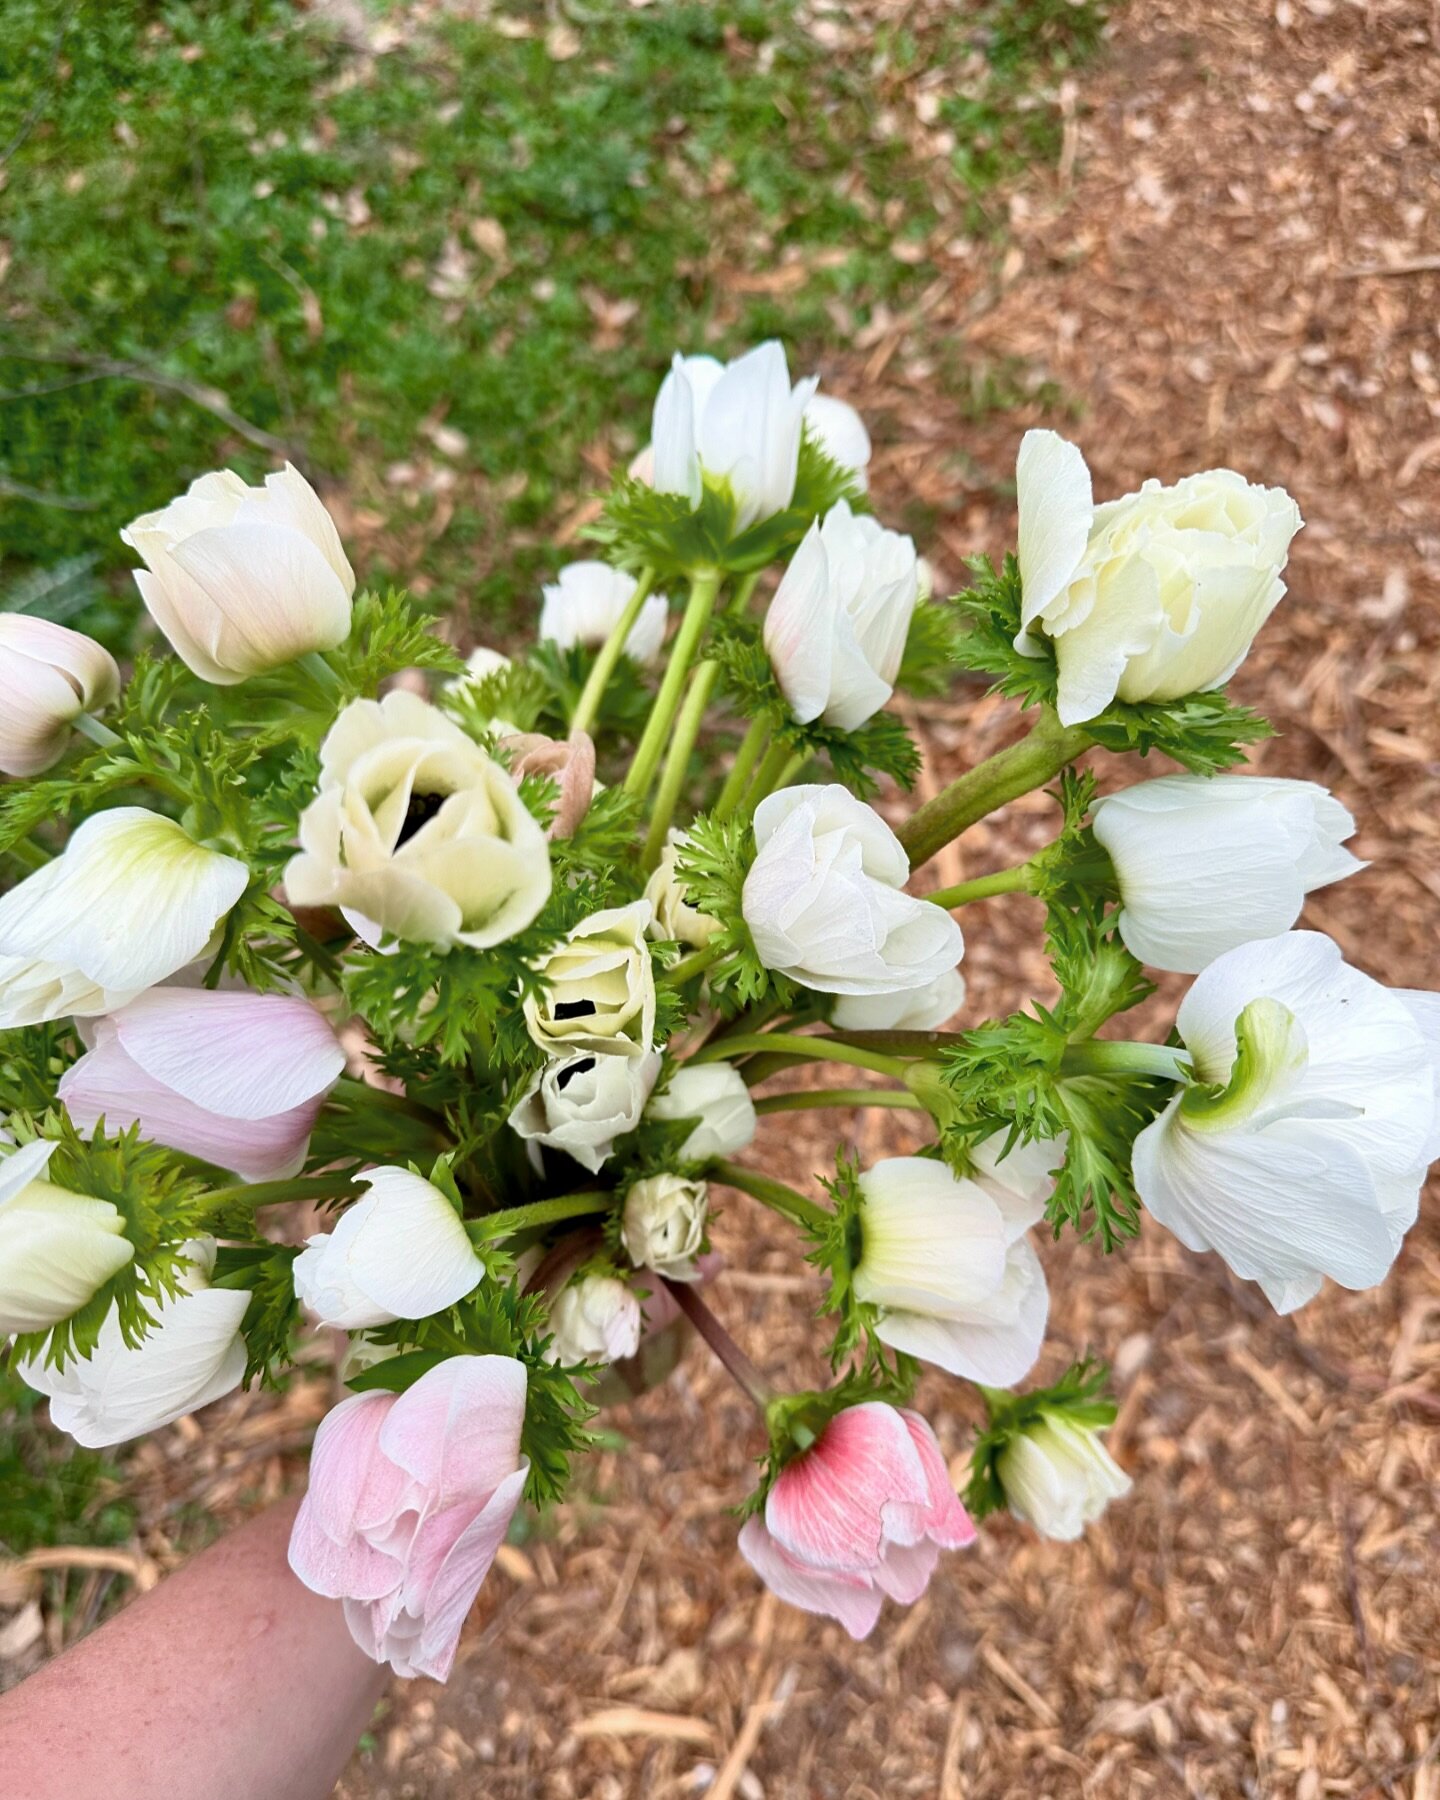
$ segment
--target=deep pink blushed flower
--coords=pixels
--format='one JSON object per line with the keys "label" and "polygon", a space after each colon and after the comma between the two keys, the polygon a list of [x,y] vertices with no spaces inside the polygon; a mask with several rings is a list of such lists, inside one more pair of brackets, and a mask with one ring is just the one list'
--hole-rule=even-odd
{"label": "deep pink blushed flower", "polygon": [[388,1662],[399,1675],[447,1679],[464,1622],[501,1544],[524,1487],[530,1463],[519,1453],[528,1378],[523,1364],[506,1356],[457,1356],[432,1368],[404,1393],[368,1392],[345,1399],[321,1422],[312,1453],[309,1489],[295,1521],[289,1551],[290,1568],[310,1590],[341,1601],[353,1640],[374,1660]]}
{"label": "deep pink blushed flower", "polygon": [[910,1605],[925,1592],[942,1548],[962,1548],[973,1541],[976,1529],[954,1491],[933,1430],[919,1414],[869,1401],[835,1415],[812,1447],[786,1466],[770,1490],[763,1515],[750,1518],[740,1532],[739,1548],[764,1582],[780,1598],[803,1609],[836,1618],[856,1639],[866,1637],[876,1622],[885,1596]]}

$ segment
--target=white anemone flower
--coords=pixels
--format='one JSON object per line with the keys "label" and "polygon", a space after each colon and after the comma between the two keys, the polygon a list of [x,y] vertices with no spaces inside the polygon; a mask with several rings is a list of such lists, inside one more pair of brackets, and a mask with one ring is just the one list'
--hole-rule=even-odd
{"label": "white anemone flower", "polygon": [[814,990],[845,995],[886,995],[927,987],[952,973],[964,950],[961,927],[945,909],[903,892],[910,866],[903,846],[876,812],[835,783],[788,787],[765,798],[755,811],[754,828],[757,854],[743,886],[742,912],[762,964]]}
{"label": "white anemone flower", "polygon": [[114,1308],[102,1324],[95,1349],[88,1357],[71,1357],[59,1368],[38,1358],[20,1362],[16,1370],[29,1387],[49,1397],[51,1422],[85,1448],[106,1448],[152,1432],[221,1398],[240,1384],[246,1368],[246,1345],[239,1329],[252,1296],[247,1289],[221,1289],[208,1285],[217,1252],[213,1238],[189,1240],[182,1248],[191,1263],[181,1276],[182,1293],[158,1303],[155,1324],[137,1345],[126,1345]]}
{"label": "white anemone flower", "polygon": [[1152,478],[1137,492],[1096,507],[1088,468],[1079,449],[1052,431],[1027,431],[1017,460],[1018,559],[1022,581],[1022,628],[1016,647],[1033,653],[1040,632],[1054,643],[1059,675],[1057,712],[1067,727],[1093,719],[1114,701],[1163,701],[1224,686],[1243,661],[1257,632],[1286,592],[1282,578],[1291,540],[1303,524],[1295,501],[1282,489],[1261,487],[1226,469],[1196,473],[1167,488]]}
{"label": "white anemone flower", "polygon": [[1277,935],[1295,924],[1308,893],[1356,872],[1365,866],[1341,846],[1355,831],[1349,811],[1323,787],[1309,782],[1246,775],[1205,777],[1178,775],[1140,783],[1095,803],[1093,832],[1113,863],[1123,902],[1117,925],[1123,942],[1139,960],[1160,969],[1196,974],[1221,954],[1248,941]]}
{"label": "white anemone flower", "polygon": [[229,469],[204,475],[163,509],[137,518],[119,534],[149,565],[134,575],[144,603],[180,658],[203,680],[224,686],[342,643],[349,634],[355,578],[329,513],[305,478],[289,464],[252,488]]}
{"label": "white anemone flower", "polygon": [[219,923],[240,898],[250,879],[246,863],[198,844],[174,821],[139,807],[119,807],[92,815],[76,828],[63,853],[0,897],[0,1030],[71,1016],[91,1016],[116,1010],[205,953],[215,939]]}
{"label": "white anemone flower", "polygon": [[884,1159],[860,1175],[862,1254],[854,1272],[855,1297],[880,1308],[876,1331],[883,1342],[962,1377],[992,1387],[1009,1387],[1026,1376],[1038,1357],[1048,1316],[1048,1290],[1044,1271],[1026,1233],[1042,1219],[1052,1183],[1049,1171],[1063,1161],[1064,1147],[1059,1141],[1018,1145],[1002,1159],[1003,1134],[977,1147],[973,1177],[957,1177],[942,1163],[925,1157]]}
{"label": "white anemone flower", "polygon": [[883,528],[871,516],[854,514],[843,499],[811,525],[788,565],[765,617],[764,644],[795,720],[804,724],[820,718],[825,724],[848,732],[866,723],[892,696],[919,590],[915,545],[910,538]]}
{"label": "white anemone flower", "polygon": [[699,505],[705,483],[727,487],[735,503],[737,531],[787,509],[794,495],[804,416],[819,383],[812,378],[791,384],[783,346],[770,340],[726,365],[709,356],[676,356],[658,394],[652,419],[653,483],[658,492],[684,495],[693,507]]}
{"label": "white anemone flower", "polygon": [[1230,950],[1201,973],[1179,1008],[1176,1022],[1200,1084],[1181,1091],[1135,1141],[1132,1159],[1137,1190],[1148,1211],[1193,1251],[1216,1251],[1238,1277],[1258,1282],[1277,1312],[1291,1312],[1315,1296],[1326,1276],[1355,1291],[1383,1281],[1415,1219],[1426,1168],[1440,1151],[1440,995],[1390,990],[1345,964],[1337,946],[1323,934],[1296,932]]}
{"label": "white anemone flower", "polygon": [[366,941],[377,942],[383,930],[403,940],[484,950],[518,933],[534,920],[551,893],[552,879],[546,833],[524,805],[512,776],[435,707],[404,690],[393,690],[380,701],[354,700],[341,712],[322,743],[319,792],[300,818],[300,852],[285,868],[285,887],[291,902],[305,906],[338,905]]}

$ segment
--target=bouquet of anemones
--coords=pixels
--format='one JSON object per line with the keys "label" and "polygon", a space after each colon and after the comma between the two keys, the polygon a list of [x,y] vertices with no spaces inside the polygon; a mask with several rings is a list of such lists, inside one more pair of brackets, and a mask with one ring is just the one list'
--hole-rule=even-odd
{"label": "bouquet of anemones", "polygon": [[[1120,1249],[1145,1208],[1193,1251],[1212,1251],[1286,1312],[1331,1280],[1359,1290],[1381,1281],[1397,1255],[1437,1141],[1440,998],[1384,989],[1295,922],[1308,890],[1354,873],[1349,813],[1318,785],[1225,773],[1267,726],[1222,693],[1276,603],[1299,511],[1286,493],[1216,470],[1096,506],[1080,451],[1048,431],[1027,433],[1019,453],[1019,553],[954,600],[937,599],[913,544],[868,511],[864,426],[767,344],[732,363],[678,356],[655,401],[652,444],[610,494],[593,535],[605,559],[572,563],[545,589],[537,645],[514,659],[480,648],[464,663],[397,594],[362,593],[320,499],[292,468],[253,488],[223,471],[128,528],[142,598],[175,656],[139,655],[128,683],[98,644],[38,617],[0,614],[0,844],[16,878],[0,901],[0,1322],[14,1367],[80,1444],[115,1445],[288,1368],[311,1322],[343,1335],[344,1398],[320,1425],[290,1558],[303,1583],[343,1602],[356,1641],[403,1674],[447,1674],[465,1616],[519,1506],[563,1496],[596,1402],[662,1380],[692,1326],[755,1403],[760,1474],[738,1530],[740,1550],[776,1595],[866,1634],[887,1597],[906,1604],[996,1507],[1071,1539],[1129,1484],[1104,1447],[1104,1368],[1086,1360],[1047,1388],[1025,1387],[1045,1334],[1049,1294],[1030,1235],[1043,1226]],[[730,1338],[706,1303],[715,1187],[778,1212],[810,1267],[834,1380],[801,1393]],[[891,696],[936,696],[964,669],[988,676],[1030,719],[1028,733],[891,826],[870,801],[912,783],[920,758]],[[1016,891],[1042,900],[1057,1000],[959,1031],[964,903]],[[929,1115],[931,1148],[862,1168],[843,1148],[808,1196],[747,1160],[760,1112],[876,1106]],[[928,859],[992,810],[1055,783],[1056,837],[1026,863],[922,895]],[[983,1413],[963,1505],[912,1390],[924,1364],[975,1386]],[[1145,967],[1195,975],[1165,1042],[1127,1040],[1111,1023],[1153,991]],[[1167,756],[1186,770],[1107,793],[1074,766],[1089,748]],[[819,1064],[843,1064],[850,1086],[803,1080]]]}

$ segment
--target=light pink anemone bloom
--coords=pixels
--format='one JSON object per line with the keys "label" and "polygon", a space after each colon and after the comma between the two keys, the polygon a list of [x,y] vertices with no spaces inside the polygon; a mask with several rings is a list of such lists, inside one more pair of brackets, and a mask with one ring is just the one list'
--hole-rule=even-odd
{"label": "light pink anemone bloom", "polygon": [[867,1636],[876,1623],[885,1596],[910,1605],[926,1591],[941,1549],[961,1548],[973,1542],[976,1530],[951,1485],[946,1465],[931,1427],[916,1413],[869,1401],[836,1414],[812,1448],[786,1466],[771,1489],[763,1513],[747,1519],[738,1539],[742,1554],[777,1597],[803,1609],[836,1618],[856,1640]]}
{"label": "light pink anemone bloom", "polygon": [[311,1132],[326,1093],[344,1069],[345,1054],[329,1024],[306,999],[288,995],[156,987],[96,1023],[94,1046],[62,1076],[57,1092],[79,1129],[91,1132],[102,1116],[111,1132],[139,1123],[143,1136],[256,1181],[286,1178],[302,1166]]}
{"label": "light pink anemone bloom", "polygon": [[457,1356],[434,1367],[402,1394],[375,1391],[352,1396],[335,1407],[320,1424],[312,1454],[309,1488],[295,1521],[289,1551],[290,1566],[306,1588],[342,1602],[351,1636],[367,1655],[405,1677],[447,1679],[465,1620],[508,1529],[528,1475],[529,1461],[519,1454],[528,1379],[523,1364],[506,1356]]}

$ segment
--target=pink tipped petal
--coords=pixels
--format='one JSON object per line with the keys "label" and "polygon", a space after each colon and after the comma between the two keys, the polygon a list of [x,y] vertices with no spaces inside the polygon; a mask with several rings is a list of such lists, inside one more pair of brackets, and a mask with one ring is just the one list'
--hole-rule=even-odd
{"label": "pink tipped petal", "polygon": [[883,1602],[881,1592],[859,1578],[808,1570],[783,1551],[758,1515],[747,1519],[739,1534],[738,1547],[754,1571],[776,1597],[805,1611],[833,1618],[857,1641],[867,1637],[877,1622]]}
{"label": "pink tipped petal", "polygon": [[197,1106],[231,1119],[258,1120],[296,1108],[328,1089],[344,1070],[345,1054],[328,1022],[308,1001],[291,995],[153,988],[115,1015],[115,1025],[126,1052],[147,1074]]}
{"label": "pink tipped petal", "polygon": [[874,1569],[883,1549],[887,1508],[908,1502],[924,1508],[930,1496],[925,1471],[903,1418],[892,1406],[870,1402],[846,1409],[831,1420],[815,1445],[783,1470],[767,1498],[765,1518],[768,1529],[782,1547],[811,1567],[864,1573]]}
{"label": "pink tipped petal", "polygon": [[952,1485],[948,1468],[932,1428],[922,1416],[909,1410],[902,1410],[901,1415],[921,1462],[928,1490],[929,1512],[924,1531],[941,1548],[955,1549],[969,1546],[976,1537],[975,1527]]}

